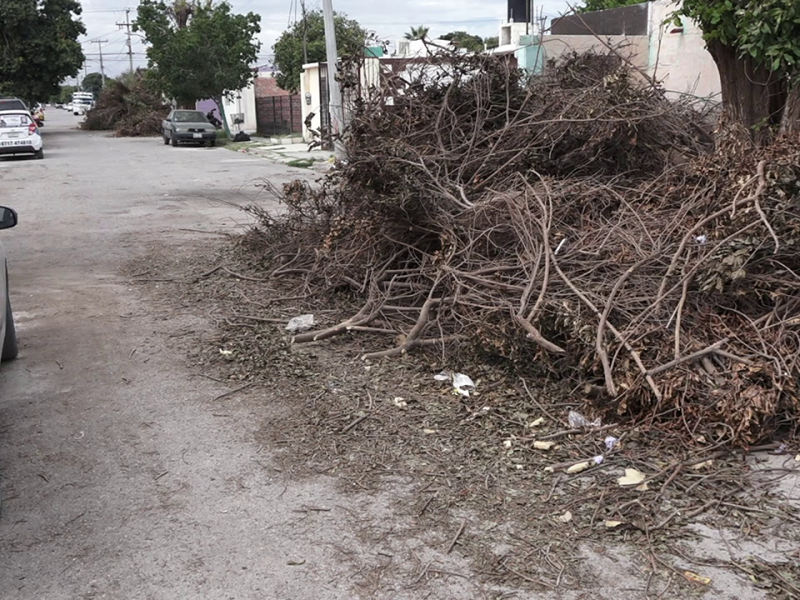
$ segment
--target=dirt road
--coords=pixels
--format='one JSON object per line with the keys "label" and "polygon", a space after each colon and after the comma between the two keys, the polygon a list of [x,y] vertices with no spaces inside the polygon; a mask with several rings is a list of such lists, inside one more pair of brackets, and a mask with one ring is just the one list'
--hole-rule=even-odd
{"label": "dirt road", "polygon": [[[172,148],[155,139],[119,139],[75,129],[78,119],[52,108],[45,129],[45,160],[0,159],[0,202],[19,210],[20,226],[1,235],[9,257],[11,293],[21,347],[19,359],[0,367],[0,598],[50,600],[89,598],[168,600],[210,599],[269,600],[540,598],[630,598],[649,595],[648,556],[633,548],[608,545],[602,538],[578,558],[582,575],[570,589],[543,593],[535,581],[516,578],[523,590],[485,585],[476,566],[453,549],[469,517],[471,530],[485,529],[479,553],[500,557],[514,551],[492,532],[513,533],[523,523],[493,522],[455,507],[434,531],[416,518],[425,511],[394,510],[420,500],[428,485],[392,474],[378,488],[344,487],[344,477],[281,472],[278,452],[292,451],[259,443],[261,430],[293,401],[264,388],[216,400],[236,386],[211,380],[174,343],[181,335],[214,329],[202,308],[186,313],[158,301],[170,293],[145,293],[138,283],[148,278],[147,257],[157,256],[186,271],[205,267],[191,263],[191,250],[220,239],[214,233],[237,231],[248,219],[230,203],[245,204],[260,192],[255,183],[263,177],[276,185],[310,173],[220,148]],[[739,573],[703,566],[713,580],[712,597],[765,598]],[[707,555],[717,557],[730,546],[703,529]],[[785,542],[775,536],[766,540],[777,563],[786,558]],[[662,598],[675,575],[667,570]],[[796,486],[784,491],[796,498]]]}
{"label": "dirt road", "polygon": [[[77,118],[51,108],[45,129],[45,160],[0,160],[0,197],[19,212],[21,224],[1,237],[9,255],[11,290],[21,348],[19,359],[0,368],[0,491],[3,499],[0,531],[0,597],[45,599],[110,598],[184,599],[197,598],[263,599],[352,598],[354,565],[336,558],[343,547],[375,557],[375,549],[358,545],[336,505],[359,506],[339,496],[328,478],[296,483],[271,468],[269,451],[252,442],[256,419],[245,411],[220,413],[212,400],[227,388],[191,372],[180,357],[165,351],[162,343],[172,330],[156,318],[122,273],[127,263],[155,246],[178,247],[210,238],[199,231],[232,230],[247,219],[240,212],[219,200],[242,202],[257,192],[252,180],[265,177],[277,185],[304,172],[221,149],[170,148],[156,139],[120,139],[76,130]],[[362,514],[380,514],[380,498],[365,499]]]}

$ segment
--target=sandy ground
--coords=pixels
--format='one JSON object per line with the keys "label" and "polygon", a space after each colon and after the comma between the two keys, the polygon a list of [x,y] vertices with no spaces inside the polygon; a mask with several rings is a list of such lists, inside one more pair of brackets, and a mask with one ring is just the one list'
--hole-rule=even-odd
{"label": "sandy ground", "polygon": [[[127,269],[134,259],[164,248],[176,253],[211,242],[214,232],[239,230],[248,219],[230,203],[271,202],[256,185],[262,177],[277,185],[310,172],[219,148],[172,148],[155,139],[120,139],[76,130],[77,118],[52,108],[45,129],[45,160],[0,159],[0,198],[20,213],[20,226],[1,235],[9,257],[11,292],[21,346],[20,358],[0,368],[0,565],[0,597],[49,600],[86,598],[165,599],[233,599],[464,598],[643,598],[644,573],[625,552],[587,553],[587,569],[597,572],[596,586],[563,594],[486,587],[458,551],[446,554],[448,536],[414,527],[390,509],[417,484],[409,480],[388,481],[384,492],[343,492],[334,475],[299,478],[277,469],[276,449],[259,443],[258,432],[271,417],[269,390],[222,406],[215,399],[232,387],[203,377],[165,342],[185,331],[211,328],[209,322],[192,313],[168,315],[131,282]],[[708,598],[766,598],[766,592],[749,587],[743,577],[719,569]],[[725,547],[716,530],[706,529],[700,551],[718,557]],[[779,557],[787,549],[771,548]]]}

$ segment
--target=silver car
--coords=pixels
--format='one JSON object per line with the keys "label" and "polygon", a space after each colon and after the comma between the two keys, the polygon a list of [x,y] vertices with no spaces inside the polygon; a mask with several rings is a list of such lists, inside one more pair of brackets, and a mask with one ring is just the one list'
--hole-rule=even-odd
{"label": "silver car", "polygon": [[201,111],[195,110],[183,110],[177,109],[170,112],[166,119],[162,123],[162,136],[164,144],[170,144],[175,147],[184,142],[192,142],[204,145],[216,146],[216,129]]}
{"label": "silver car", "polygon": [[[3,360],[11,360],[17,357],[18,347],[12,311],[10,302],[7,264],[5,250],[1,243],[0,246],[0,291],[0,354]],[[0,205],[0,229],[8,229],[17,225],[18,219],[16,212],[12,209]]]}

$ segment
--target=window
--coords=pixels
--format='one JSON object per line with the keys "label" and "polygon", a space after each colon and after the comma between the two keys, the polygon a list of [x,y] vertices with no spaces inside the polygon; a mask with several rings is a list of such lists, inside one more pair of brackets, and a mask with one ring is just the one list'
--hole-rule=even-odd
{"label": "window", "polygon": [[27,127],[30,123],[28,116],[24,114],[6,114],[4,115],[0,115],[0,128]]}

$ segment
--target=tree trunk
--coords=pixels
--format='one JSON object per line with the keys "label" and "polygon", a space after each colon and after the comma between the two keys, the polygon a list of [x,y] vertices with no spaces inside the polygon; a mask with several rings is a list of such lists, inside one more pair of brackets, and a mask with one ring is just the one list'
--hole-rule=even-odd
{"label": "tree trunk", "polygon": [[800,83],[795,83],[794,87],[790,91],[788,95],[785,109],[781,126],[781,133],[800,133]]}
{"label": "tree trunk", "polygon": [[740,128],[757,144],[767,144],[781,125],[787,102],[788,79],[783,75],[772,72],[760,65],[752,57],[742,57],[736,49],[716,41],[709,41],[708,49],[716,63],[720,76],[723,107],[723,127],[735,129]]}

